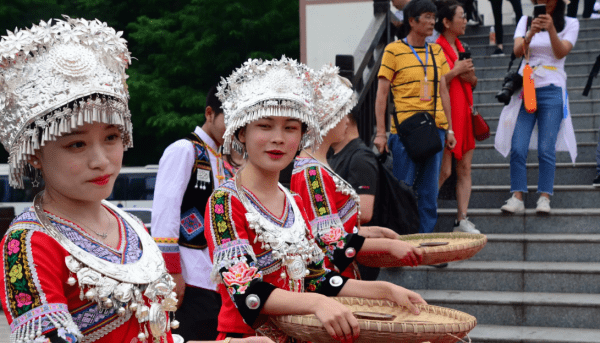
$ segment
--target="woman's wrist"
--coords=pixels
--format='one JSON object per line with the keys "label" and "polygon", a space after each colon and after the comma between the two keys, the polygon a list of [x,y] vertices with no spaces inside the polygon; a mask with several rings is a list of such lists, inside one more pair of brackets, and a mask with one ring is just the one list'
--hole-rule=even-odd
{"label": "woman's wrist", "polygon": [[454,131],[450,129],[446,131],[447,136],[449,134],[450,134],[454,135]]}

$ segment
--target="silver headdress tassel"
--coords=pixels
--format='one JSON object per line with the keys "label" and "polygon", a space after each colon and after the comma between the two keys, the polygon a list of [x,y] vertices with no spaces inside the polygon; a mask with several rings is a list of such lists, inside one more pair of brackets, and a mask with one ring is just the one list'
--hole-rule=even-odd
{"label": "silver headdress tassel", "polygon": [[222,103],[226,128],[224,135],[223,154],[230,154],[232,146],[237,150],[236,144],[239,144],[234,137],[236,131],[249,123],[265,117],[276,116],[295,118],[308,126],[307,132],[303,136],[301,146],[306,142],[313,144],[320,144],[321,138],[318,127],[318,121],[313,111],[314,85],[312,81],[314,71],[303,64],[299,63],[295,60],[283,57],[279,60],[264,61],[257,59],[249,59],[226,79],[222,79],[217,89],[217,95]]}
{"label": "silver headdress tassel", "polygon": [[317,84],[315,94],[315,110],[319,118],[320,133],[323,137],[344,118],[357,104],[357,97],[355,93],[352,89],[352,85],[349,80],[343,77],[339,76],[339,68],[331,65],[326,65],[320,69],[315,80]]}
{"label": "silver headdress tassel", "polygon": [[127,76],[125,72],[131,61],[130,54],[122,35],[98,20],[73,19],[63,15],[65,20],[55,19],[35,25],[30,29],[10,31],[0,41],[0,140],[9,153],[10,186],[23,189],[23,177],[29,156],[47,142],[87,123],[100,122],[119,126],[123,135],[124,148],[132,147],[132,129],[129,109],[127,104],[129,96],[126,83]]}

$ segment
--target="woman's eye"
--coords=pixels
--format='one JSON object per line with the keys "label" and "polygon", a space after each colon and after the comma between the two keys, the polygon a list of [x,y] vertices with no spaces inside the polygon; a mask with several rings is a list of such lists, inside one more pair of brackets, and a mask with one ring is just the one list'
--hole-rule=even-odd
{"label": "woman's eye", "polygon": [[106,139],[107,141],[111,141],[118,140],[120,138],[120,134],[113,134],[109,135]]}
{"label": "woman's eye", "polygon": [[297,130],[301,129],[297,126],[289,126],[285,128],[288,130]]}
{"label": "woman's eye", "polygon": [[72,143],[67,146],[69,148],[74,148],[76,149],[81,148],[85,146],[85,143],[81,141],[80,142],[76,142]]}
{"label": "woman's eye", "polygon": [[270,125],[266,124],[259,124],[258,126],[262,128],[270,128]]}

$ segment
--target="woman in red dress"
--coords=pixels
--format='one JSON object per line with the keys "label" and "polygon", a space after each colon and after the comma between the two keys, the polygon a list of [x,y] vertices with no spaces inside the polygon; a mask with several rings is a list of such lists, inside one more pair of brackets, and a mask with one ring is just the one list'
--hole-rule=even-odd
{"label": "woman in red dress", "polygon": [[475,147],[475,141],[472,118],[473,110],[473,89],[477,83],[477,79],[471,59],[458,60],[460,53],[465,51],[458,37],[464,35],[467,22],[466,15],[462,6],[455,0],[437,1],[438,11],[435,29],[441,33],[436,42],[442,47],[451,71],[445,76],[451,82],[449,87],[453,128],[457,142],[455,148],[451,150],[446,149],[443,157],[439,183],[440,187],[451,174],[452,156],[457,160],[456,166],[457,182],[456,188],[457,207],[457,215],[453,230],[458,232],[479,233],[474,224],[468,220],[467,213],[472,186],[471,177],[471,164]]}
{"label": "woman in red dress", "polygon": [[323,324],[330,335],[339,340],[351,340],[360,334],[358,322],[349,309],[327,296],[351,296],[388,299],[418,312],[415,303],[425,303],[418,294],[386,282],[370,282],[351,280],[323,267],[322,242],[334,244],[341,249],[350,250],[341,234],[331,234],[326,240],[316,241],[311,231],[301,198],[278,184],[279,174],[293,159],[301,143],[319,141],[318,120],[312,109],[313,95],[312,71],[303,65],[284,57],[280,60],[265,61],[250,60],[220,84],[218,95],[223,104],[226,127],[223,149],[225,154],[229,154],[232,145],[246,156],[246,163],[236,176],[214,192],[207,205],[205,224],[208,246],[213,258],[213,276],[222,297],[222,306],[219,318],[219,338],[252,336],[259,332],[282,342],[288,338],[267,322],[267,315],[302,314],[314,314]]}

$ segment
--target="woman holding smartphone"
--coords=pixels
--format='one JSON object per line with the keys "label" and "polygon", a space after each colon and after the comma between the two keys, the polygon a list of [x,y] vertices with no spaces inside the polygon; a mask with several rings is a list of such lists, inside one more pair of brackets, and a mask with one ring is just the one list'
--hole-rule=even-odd
{"label": "woman holding smartphone", "polygon": [[[567,101],[565,63],[566,57],[575,45],[579,29],[579,23],[577,19],[565,16],[566,3],[561,0],[537,0],[535,5],[546,5],[545,14],[539,14],[528,25],[528,19],[525,15],[520,19],[515,31],[515,39],[514,52],[517,57],[523,56],[533,70],[532,76],[535,86],[535,93],[537,100],[537,111],[528,113],[519,94],[515,94],[508,105],[503,109],[496,137],[496,148],[505,156],[510,152],[510,172],[512,196],[502,208],[502,211],[512,213],[524,211],[523,193],[527,192],[527,177],[526,162],[528,150],[538,148],[539,174],[537,193],[541,193],[537,203],[536,212],[541,213],[550,213],[550,197],[553,193],[555,170],[556,150],[569,150],[574,164],[576,155],[576,143]],[[526,63],[524,63],[518,73],[522,74]]]}
{"label": "woman holding smartphone", "polygon": [[461,59],[465,51],[458,37],[464,35],[467,22],[463,7],[455,0],[437,1],[438,15],[435,27],[441,34],[437,41],[443,50],[451,70],[446,77],[451,80],[449,88],[450,96],[452,121],[457,143],[453,150],[446,149],[443,157],[439,181],[440,188],[451,173],[452,156],[457,159],[456,169],[457,179],[456,194],[458,209],[453,231],[473,233],[480,233],[472,222],[467,219],[467,212],[471,191],[471,166],[475,145],[472,117],[473,113],[473,94],[472,90],[478,82],[471,57]]}
{"label": "woman holding smartphone", "polygon": [[[318,121],[312,107],[314,87],[312,80],[314,72],[304,65],[284,57],[280,60],[265,61],[250,60],[220,84],[218,95],[223,104],[226,128],[224,138],[223,153],[229,154],[232,146],[242,151],[247,161],[234,177],[219,187],[212,195],[207,205],[205,233],[213,260],[212,276],[217,284],[223,303],[219,317],[219,339],[253,336],[257,331],[271,337],[278,337],[283,334],[267,322],[267,315],[302,314],[314,314],[323,324],[330,335],[338,340],[351,341],[360,334],[358,322],[349,309],[328,296],[349,296],[386,299],[407,307],[414,313],[418,313],[415,303],[425,303],[418,294],[386,282],[351,280],[323,267],[323,251],[314,238],[300,197],[291,193],[278,183],[280,172],[291,163],[300,146],[320,141]],[[331,235],[331,239],[343,244],[342,238]]]}

